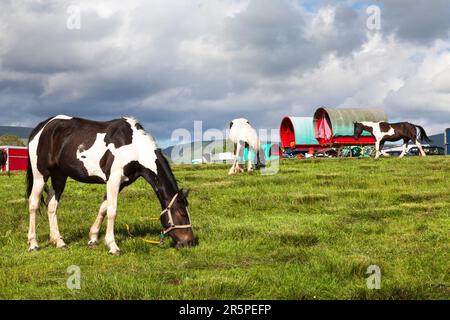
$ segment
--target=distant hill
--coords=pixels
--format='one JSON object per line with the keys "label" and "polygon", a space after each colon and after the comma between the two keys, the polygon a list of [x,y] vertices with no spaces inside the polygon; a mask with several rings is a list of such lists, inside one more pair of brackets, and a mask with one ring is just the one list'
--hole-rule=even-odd
{"label": "distant hill", "polygon": [[[199,153],[196,148],[199,148],[200,144],[198,143],[192,142],[190,143],[177,145],[177,147],[182,148],[185,150],[189,148],[190,146],[191,150],[191,155],[192,153],[191,159],[196,157],[193,156],[198,154],[202,155],[205,151],[205,148],[211,145],[212,141],[202,141],[201,144],[202,149]],[[217,153],[221,152],[232,151],[232,143],[226,140],[216,140],[214,148]],[[171,159],[172,152],[175,146],[171,146],[162,150],[164,155],[169,159]],[[199,146],[196,145],[198,144]]]}
{"label": "distant hill", "polygon": [[31,128],[26,127],[6,126],[0,126],[0,135],[14,135],[18,136],[23,139],[28,139],[29,135],[33,129]]}

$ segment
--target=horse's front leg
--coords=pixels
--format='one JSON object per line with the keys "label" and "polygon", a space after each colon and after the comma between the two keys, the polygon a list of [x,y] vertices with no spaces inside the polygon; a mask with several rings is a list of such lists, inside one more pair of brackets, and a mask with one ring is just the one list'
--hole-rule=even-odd
{"label": "horse's front leg", "polygon": [[252,160],[251,149],[249,146],[248,151],[248,163],[247,170],[248,172],[252,172],[253,171],[252,164]]}
{"label": "horse's front leg", "polygon": [[109,249],[109,253],[113,255],[120,255],[120,250],[115,241],[114,232],[114,223],[117,211],[117,201],[120,188],[121,180],[121,175],[117,174],[115,175],[111,175],[107,183],[107,225],[105,239],[106,244]]}
{"label": "horse's front leg", "polygon": [[235,172],[235,168],[237,160],[237,145],[238,144],[234,143],[234,152],[232,166],[230,169],[228,174],[231,175],[233,175]]}
{"label": "horse's front leg", "polygon": [[381,141],[380,144],[380,152],[383,156],[390,157],[390,154],[383,150],[385,142],[386,141]]}
{"label": "horse's front leg", "polygon": [[57,214],[58,204],[66,184],[67,178],[59,178],[51,177],[52,185],[48,195],[48,214],[50,233],[50,242],[57,248],[65,248],[66,245],[61,236],[59,231],[57,218]]}
{"label": "horse's front leg", "polygon": [[237,158],[235,157],[233,161],[232,167],[230,169],[228,173],[230,175],[234,175],[236,172]]}
{"label": "horse's front leg", "polygon": [[377,141],[376,140],[375,147],[376,152],[375,159],[378,159],[379,158],[381,154],[380,149],[380,143],[381,142]]}

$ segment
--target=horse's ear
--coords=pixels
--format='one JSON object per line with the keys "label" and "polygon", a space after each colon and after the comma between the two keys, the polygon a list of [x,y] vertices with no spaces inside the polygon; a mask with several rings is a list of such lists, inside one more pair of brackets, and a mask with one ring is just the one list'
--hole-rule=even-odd
{"label": "horse's ear", "polygon": [[184,192],[183,193],[185,198],[187,199],[191,190],[192,189],[188,189]]}

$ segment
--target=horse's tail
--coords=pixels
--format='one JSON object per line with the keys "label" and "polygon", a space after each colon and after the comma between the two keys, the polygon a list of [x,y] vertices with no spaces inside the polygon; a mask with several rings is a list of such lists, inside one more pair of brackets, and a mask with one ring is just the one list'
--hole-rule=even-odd
{"label": "horse's tail", "polygon": [[28,200],[31,194],[33,186],[33,175],[30,157],[29,152],[28,153],[28,159],[26,177],[26,199]]}
{"label": "horse's tail", "polygon": [[415,125],[415,127],[419,129],[419,134],[417,135],[417,139],[418,139],[422,142],[431,143],[432,141],[427,135],[423,127],[419,126],[420,125]]}
{"label": "horse's tail", "polygon": [[[28,143],[28,149],[27,153],[28,157],[27,165],[26,180],[26,200],[28,201],[29,198],[32,192],[34,181],[30,155],[29,150],[29,143],[45,125],[51,118],[48,119],[42,122],[36,127],[33,129],[29,136]],[[41,197],[40,201],[40,205],[46,205],[43,193],[48,193],[48,189],[47,185],[45,185]]]}

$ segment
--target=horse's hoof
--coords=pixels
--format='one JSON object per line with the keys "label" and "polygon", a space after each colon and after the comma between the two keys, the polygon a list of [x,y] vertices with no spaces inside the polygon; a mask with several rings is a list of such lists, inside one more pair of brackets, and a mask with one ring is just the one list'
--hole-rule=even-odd
{"label": "horse's hoof", "polygon": [[49,241],[56,247],[54,248],[61,249],[65,249],[67,248],[67,244],[60,238],[60,239],[52,241]]}
{"label": "horse's hoof", "polygon": [[31,252],[40,250],[40,247],[38,246],[32,246],[34,247],[29,247],[28,252]]}
{"label": "horse's hoof", "polygon": [[90,248],[94,248],[98,245],[98,241],[92,240],[91,239],[88,243],[88,245]]}
{"label": "horse's hoof", "polygon": [[108,255],[116,256],[120,256],[121,252],[120,254],[120,250],[111,251],[111,249],[108,253],[110,254]]}

